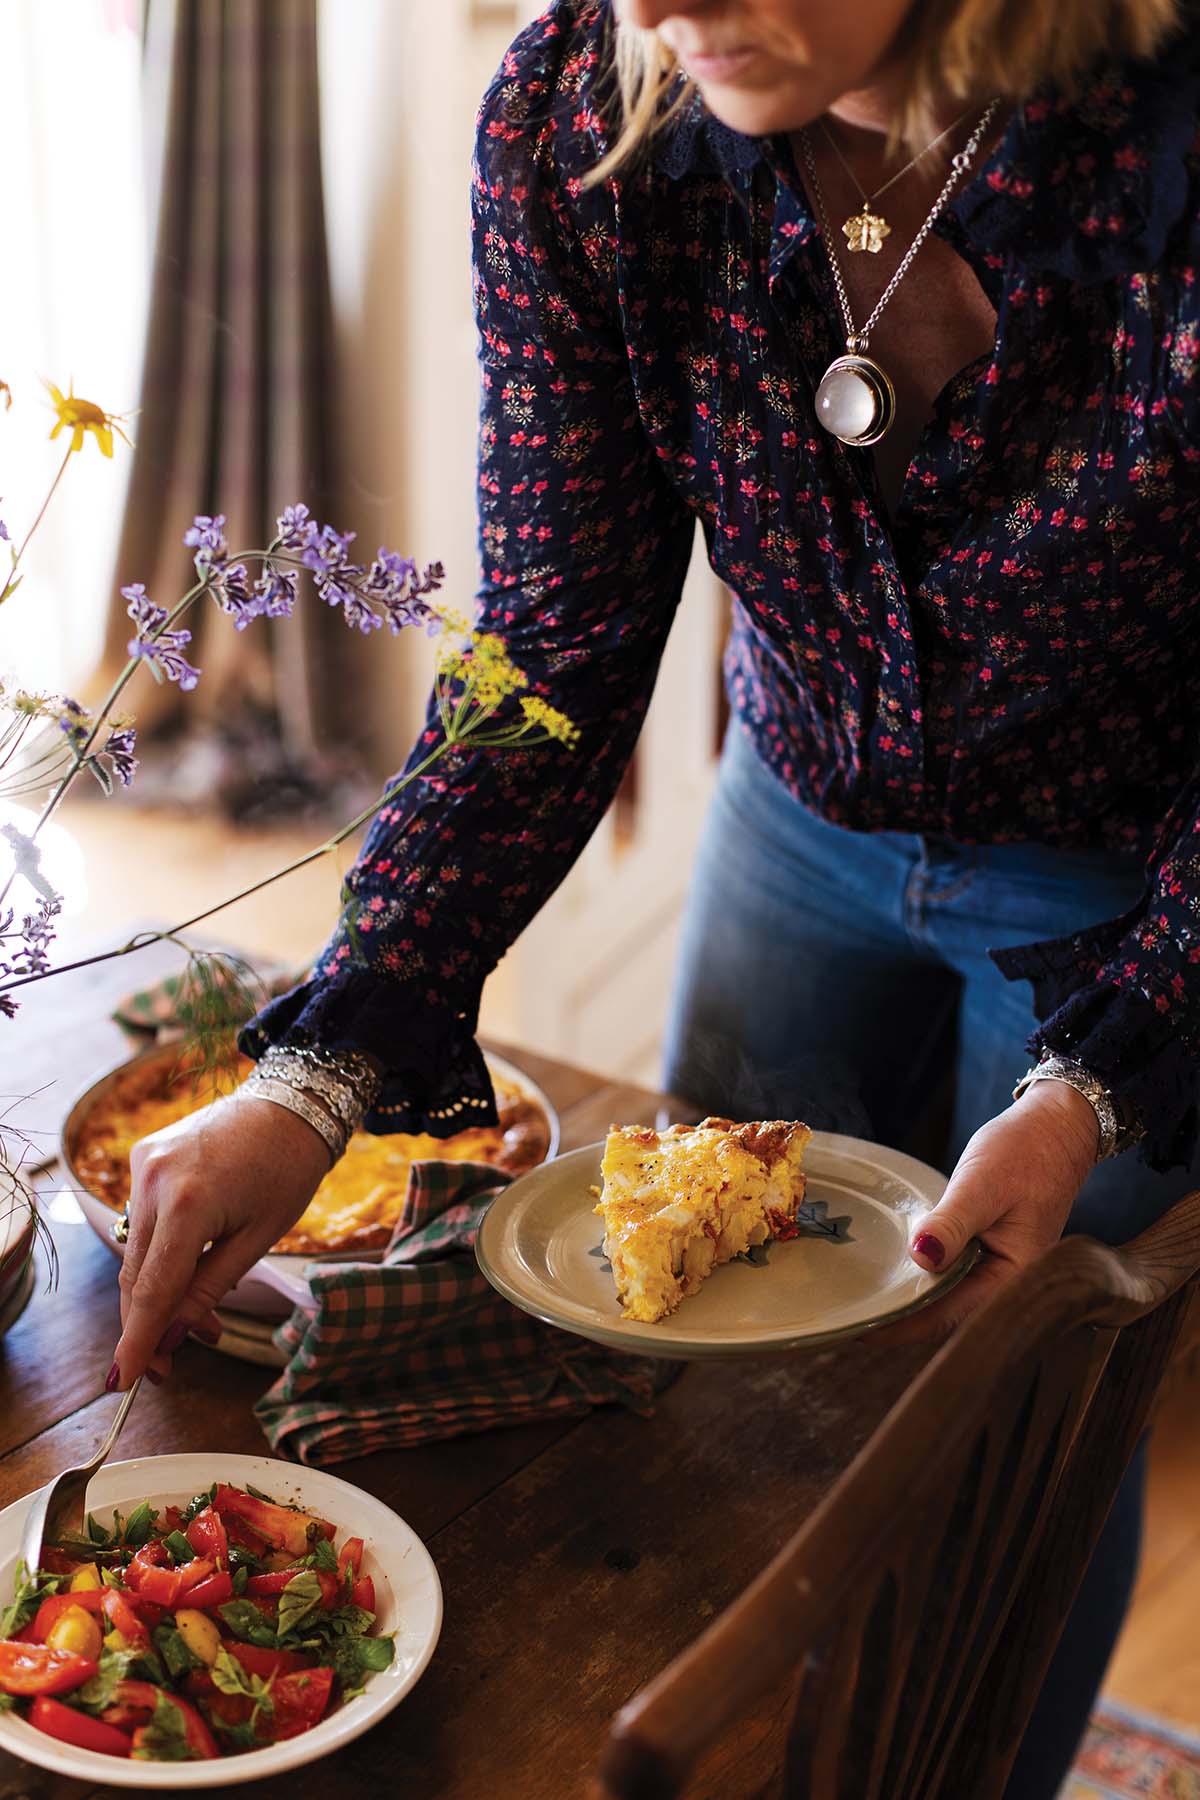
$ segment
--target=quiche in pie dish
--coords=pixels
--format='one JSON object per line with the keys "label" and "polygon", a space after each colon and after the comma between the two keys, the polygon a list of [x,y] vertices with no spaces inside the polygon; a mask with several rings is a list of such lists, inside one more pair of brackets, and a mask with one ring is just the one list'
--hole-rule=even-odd
{"label": "quiche in pie dish", "polygon": [[651,1323],[668,1316],[718,1265],[768,1239],[796,1236],[795,1216],[806,1189],[801,1156],[811,1132],[803,1123],[782,1121],[741,1123],[709,1116],[693,1127],[677,1124],[661,1133],[641,1125],[610,1128],[601,1167],[602,1184],[596,1209],[605,1223],[604,1252],[611,1265],[619,1300],[626,1318]]}
{"label": "quiche in pie dish", "polygon": [[[485,1162],[515,1176],[543,1161],[551,1145],[550,1123],[543,1108],[526,1090],[492,1069],[499,1125],[471,1127],[446,1139],[425,1135],[355,1133],[340,1161],[332,1167],[296,1224],[272,1247],[275,1252],[313,1256],[332,1251],[361,1252],[385,1248],[402,1212],[411,1164],[419,1159]],[[125,1207],[130,1191],[129,1152],[138,1139],[212,1102],[213,1087],[198,1088],[176,1050],[166,1045],[160,1053],[140,1057],[120,1071],[85,1113],[70,1143],[70,1163],[87,1190],[119,1211]],[[254,1066],[249,1059],[239,1058],[236,1079],[244,1079]]]}

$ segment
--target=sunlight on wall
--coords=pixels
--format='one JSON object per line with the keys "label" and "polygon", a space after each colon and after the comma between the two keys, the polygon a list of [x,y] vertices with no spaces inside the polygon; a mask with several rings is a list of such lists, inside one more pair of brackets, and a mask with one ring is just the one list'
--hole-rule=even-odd
{"label": "sunlight on wall", "polygon": [[[39,509],[58,466],[66,437],[47,442],[52,418],[39,377],[44,375],[115,412],[136,408],[145,312],[147,259],[140,104],[140,5],[128,0],[0,0],[0,67],[4,72],[4,103],[0,110],[0,168],[4,168],[3,279],[0,283],[0,377],[12,385],[13,407],[0,413],[0,513],[18,543]],[[90,439],[73,462],[24,563],[28,578],[0,614],[0,670],[29,686],[68,690],[85,675],[99,648],[131,452],[119,443],[110,464]]]}

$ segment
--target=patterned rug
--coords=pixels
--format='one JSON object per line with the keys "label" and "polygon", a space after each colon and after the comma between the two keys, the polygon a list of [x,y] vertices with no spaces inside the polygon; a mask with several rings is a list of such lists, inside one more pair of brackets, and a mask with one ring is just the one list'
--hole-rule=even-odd
{"label": "patterned rug", "polygon": [[1062,1790],[1058,1800],[1200,1800],[1200,1737],[1179,1725],[1105,1701],[1093,1715],[1089,1730],[1068,1782]]}

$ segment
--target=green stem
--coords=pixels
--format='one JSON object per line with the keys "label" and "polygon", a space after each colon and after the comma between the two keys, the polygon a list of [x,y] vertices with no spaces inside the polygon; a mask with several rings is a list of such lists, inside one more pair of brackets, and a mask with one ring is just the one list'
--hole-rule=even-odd
{"label": "green stem", "polygon": [[161,931],[138,933],[122,947],[54,967],[40,974],[0,982],[0,992],[7,992],[28,984],[126,955],[153,943],[175,938],[183,932],[330,853],[356,830],[396,797],[403,789],[435,763],[450,747],[450,740],[443,740],[427,757],[385,791],[381,797],[323,842],[270,875],[184,921]]}
{"label": "green stem", "polygon": [[24,538],[6,577],[4,585],[8,585],[14,577],[31,539],[43,519],[58,486],[66,470],[72,451],[69,445],[61,463],[39,511]]}

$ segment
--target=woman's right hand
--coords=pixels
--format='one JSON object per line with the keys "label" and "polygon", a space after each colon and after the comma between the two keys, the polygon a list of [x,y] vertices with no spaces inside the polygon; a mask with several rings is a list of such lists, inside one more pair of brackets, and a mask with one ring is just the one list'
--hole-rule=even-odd
{"label": "woman's right hand", "polygon": [[270,1101],[238,1096],[222,1099],[140,1140],[131,1151],[132,1189],[128,1208],[129,1230],[120,1274],[121,1334],[115,1352],[113,1387],[127,1388],[141,1372],[169,1373],[171,1352],[183,1342],[188,1328],[212,1326],[211,1314],[224,1295],[300,1217],[330,1165],[330,1154],[318,1131],[294,1114]]}

